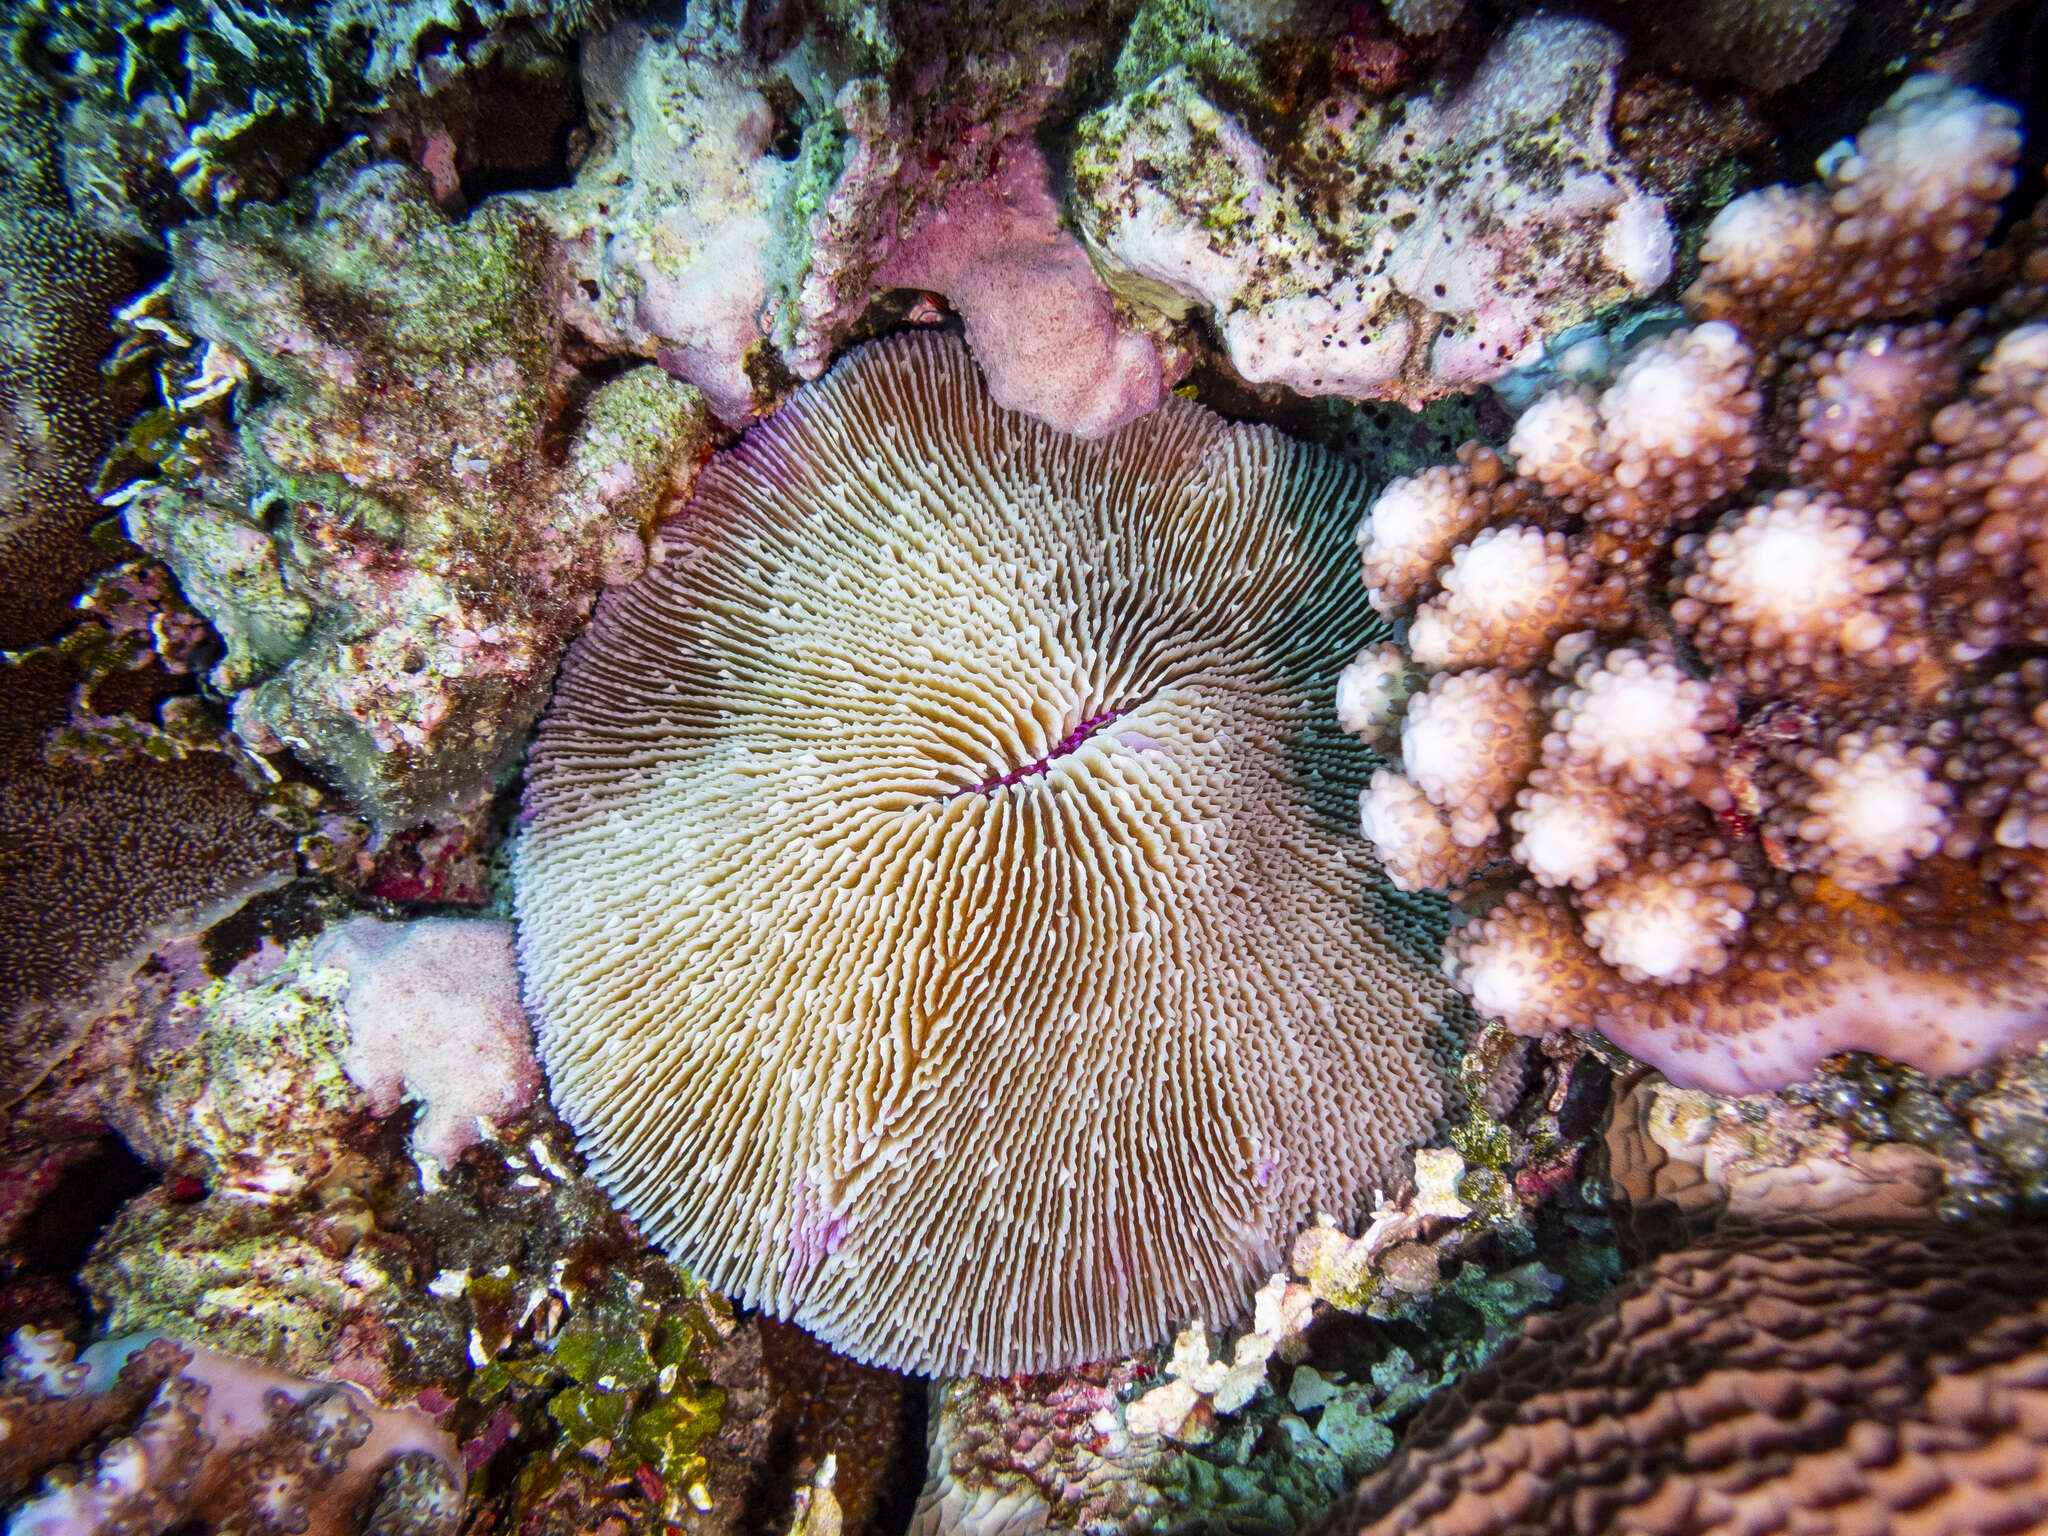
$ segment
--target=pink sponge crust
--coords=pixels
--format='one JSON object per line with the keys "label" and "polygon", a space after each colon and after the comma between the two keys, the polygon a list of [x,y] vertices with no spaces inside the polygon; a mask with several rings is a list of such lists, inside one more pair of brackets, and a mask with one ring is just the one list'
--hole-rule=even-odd
{"label": "pink sponge crust", "polygon": [[936,290],[963,316],[968,343],[997,402],[1080,436],[1098,438],[1154,408],[1164,396],[1160,361],[1151,341],[1119,329],[1112,298],[1078,240],[1059,226],[1058,206],[1048,190],[1046,162],[1036,146],[1027,142],[1006,147],[990,179],[955,187],[939,211],[894,250],[876,275],[881,285]]}
{"label": "pink sponge crust", "polygon": [[351,1039],[344,1065],[349,1076],[370,1098],[375,1115],[389,1115],[407,1098],[423,1105],[411,1140],[424,1175],[446,1167],[484,1135],[479,1123],[509,1119],[530,1105],[542,1082],[530,1026],[521,1005],[509,923],[472,919],[429,918],[402,925],[359,917],[328,931],[315,950],[315,962],[348,970],[350,982],[346,1003]]}

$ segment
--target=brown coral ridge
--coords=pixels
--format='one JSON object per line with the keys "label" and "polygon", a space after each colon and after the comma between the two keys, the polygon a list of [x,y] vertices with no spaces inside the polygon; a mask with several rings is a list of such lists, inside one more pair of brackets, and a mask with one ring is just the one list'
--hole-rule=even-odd
{"label": "brown coral ridge", "polygon": [[554,1092],[604,1183],[635,1220],[719,1288],[794,1320],[855,1357],[923,1371],[1036,1369],[1129,1351],[1190,1315],[1233,1315],[1294,1227],[1314,1210],[1351,1211],[1439,1112],[1443,1084],[1431,1032],[1449,998],[1417,949],[1434,947],[1427,903],[1405,912],[1341,828],[1341,784],[1363,764],[1327,715],[1336,664],[1379,627],[1341,576],[1341,510],[1359,487],[1342,461],[1177,401],[1096,443],[1068,437],[994,405],[957,340],[913,335],[867,346],[709,468],[687,515],[666,525],[667,564],[609,599],[573,652],[533,754],[515,870],[521,966]]}
{"label": "brown coral ridge", "polygon": [[1937,1074],[1965,1070],[2048,1031],[2048,666],[2036,654],[2048,624],[2048,328],[1946,307],[1969,285],[2019,145],[2010,108],[1926,77],[1903,86],[1856,141],[1829,153],[1824,187],[1749,193],[1716,217],[1688,303],[1701,322],[1640,346],[1605,390],[1554,388],[1521,414],[1503,456],[1469,444],[1457,463],[1393,482],[1359,530],[1365,578],[1382,613],[1409,620],[1410,681],[1382,651],[1360,656],[1341,695],[1350,729],[1399,753],[1362,798],[1364,828],[1402,888],[1451,888],[1512,860],[1524,878],[1454,936],[1447,959],[1480,1013],[1526,1033],[1595,1028],[1685,1085],[1741,1092],[1795,1082],[1834,1050],[1871,1049]]}
{"label": "brown coral ridge", "polygon": [[1815,1228],[1724,1233],[1635,1271],[1593,1309],[1529,1319],[1521,1336],[1490,1365],[1429,1404],[1392,1463],[1360,1486],[1318,1536],[1412,1533],[1701,1533],[1732,1530],[1933,1531],[1979,1536],[2036,1528],[2048,1518],[2048,1305],[2040,1285],[2048,1239],[2036,1230],[1973,1238],[1930,1227],[1848,1231]]}

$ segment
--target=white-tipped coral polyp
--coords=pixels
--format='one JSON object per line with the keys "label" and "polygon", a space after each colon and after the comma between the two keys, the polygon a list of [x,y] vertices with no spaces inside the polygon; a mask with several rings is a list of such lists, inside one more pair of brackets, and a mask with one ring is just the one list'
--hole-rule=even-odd
{"label": "white-tipped coral polyp", "polygon": [[1399,884],[1451,889],[1512,861],[1522,878],[1504,897],[1471,887],[1475,918],[1450,939],[1446,965],[1482,1013],[1526,1034],[1595,1028],[1684,1083],[1735,1092],[1779,1086],[1840,1049],[1871,1049],[1934,1072],[1958,1071],[2048,1032],[2048,663],[2026,653],[2048,641],[2048,330],[2036,323],[2040,230],[2023,226],[1995,270],[2022,279],[1999,295],[1981,259],[2020,144],[2011,108],[1931,76],[1902,87],[1856,140],[1823,158],[1825,185],[1740,197],[1714,221],[1687,304],[1696,324],[1642,344],[1603,393],[1565,384],[1527,407],[1501,457],[1480,447],[1386,489],[1358,533],[1368,587],[1428,677],[1401,726],[1400,773],[1379,772],[1363,798],[1363,823]]}

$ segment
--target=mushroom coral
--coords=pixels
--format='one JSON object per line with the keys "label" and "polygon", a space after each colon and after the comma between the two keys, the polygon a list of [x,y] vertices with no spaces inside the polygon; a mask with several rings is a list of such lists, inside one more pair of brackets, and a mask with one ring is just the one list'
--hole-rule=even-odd
{"label": "mushroom coral", "polygon": [[571,655],[532,754],[514,870],[522,973],[557,1102],[580,1133],[593,1173],[637,1222],[719,1289],[791,1319],[853,1357],[933,1373],[1037,1371],[1132,1351],[1191,1315],[1232,1315],[1312,1211],[1350,1212],[1440,1114],[1447,987],[1434,975],[1440,906],[1395,895],[1345,826],[1345,794],[1369,760],[1339,732],[1328,702],[1341,660],[1384,630],[1342,571],[1357,472],[1327,454],[1177,401],[1096,442],[1070,438],[995,404],[956,340],[908,335],[864,347],[707,468],[656,569],[607,596]]}
{"label": "mushroom coral", "polygon": [[1479,1012],[1526,1034],[1594,1028],[1684,1085],[1738,1093],[1784,1086],[1836,1050],[1872,1049],[1933,1073],[1961,1072],[2048,1031],[2048,662],[2037,655],[2048,627],[2048,325],[2028,322],[2030,267],[1999,309],[1962,308],[1994,221],[2020,146],[2012,109],[1930,76],[1904,84],[1857,138],[1826,156],[1824,186],[1751,192],[1714,218],[1687,302],[1697,323],[1638,347],[1603,392],[1566,384],[1528,406],[1501,456],[1481,446],[1385,489],[1360,529],[1364,579],[1382,613],[1406,620],[1411,678],[1383,646],[1363,653],[1339,695],[1348,723],[1371,743],[1399,742],[1400,765],[1375,774],[1361,817],[1397,884],[1444,889],[1519,865],[1520,884],[1486,889],[1448,958]]}
{"label": "mushroom coral", "polygon": [[1971,1237],[1943,1229],[1731,1231],[1657,1260],[1629,1277],[1593,1309],[1533,1317],[1498,1359],[1428,1405],[1393,1461],[1362,1484],[1319,1531],[1367,1536],[1542,1533],[1772,1531],[1930,1531],[1965,1536],[2039,1528],[2048,1518],[2048,1306],[2039,1284],[2048,1246],[2039,1230]]}

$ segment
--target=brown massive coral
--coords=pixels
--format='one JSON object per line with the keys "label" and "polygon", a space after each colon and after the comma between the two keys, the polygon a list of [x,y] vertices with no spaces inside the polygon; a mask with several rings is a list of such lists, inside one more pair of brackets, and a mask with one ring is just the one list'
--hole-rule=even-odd
{"label": "brown massive coral", "polygon": [[1925,77],[1903,86],[1857,139],[1826,156],[1824,187],[1752,192],[1715,218],[1688,303],[1700,323],[1642,345],[1603,392],[1568,386],[1538,399],[1517,421],[1505,459],[1483,448],[1388,487],[1359,531],[1366,579],[1382,612],[1408,621],[1409,658],[1381,647],[1360,656],[1343,697],[1349,727],[1399,750],[1362,799],[1365,829],[1404,888],[1447,887],[1517,863],[1520,884],[1491,892],[1451,946],[1450,963],[1480,1012],[1528,1033],[1595,1027],[1684,1083],[1733,1091],[1782,1085],[1835,1049],[1869,1048],[1941,1073],[2048,1032],[2048,664],[2033,656],[2048,627],[2048,329],[1958,309],[2020,145],[2011,109]]}
{"label": "brown massive coral", "polygon": [[99,363],[113,344],[108,312],[135,283],[135,262],[74,216],[59,174],[54,108],[14,71],[0,73],[0,136],[7,140],[0,183],[0,440],[0,566],[9,577],[0,590],[0,646],[18,646],[43,640],[64,623],[71,598],[85,577],[106,559],[84,536],[87,529],[106,515],[90,496],[93,473],[122,410],[122,401],[99,372]]}
{"label": "brown massive coral", "polygon": [[1326,711],[1337,665],[1380,627],[1342,574],[1342,509],[1358,486],[1341,461],[1178,402],[1094,444],[1066,437],[993,404],[957,342],[912,336],[867,347],[708,469],[686,516],[666,526],[666,564],[608,599],[572,655],[533,754],[516,869],[521,961],[556,1095],[621,1205],[716,1286],[795,1320],[853,1356],[939,1372],[1033,1370],[1130,1351],[1189,1315],[1235,1313],[1294,1225],[1315,1210],[1351,1211],[1439,1111],[1441,1083],[1430,1037],[1446,998],[1416,946],[1433,947],[1426,907],[1404,910],[1342,827],[1342,785],[1361,763]]}
{"label": "brown massive coral", "polygon": [[[290,869],[289,840],[218,759],[166,763],[50,761],[48,739],[69,722],[67,669],[52,655],[31,653],[31,659],[0,663],[0,954],[0,1069],[28,1048],[28,1014],[49,1026],[51,1007],[75,1004],[112,969],[135,963],[168,929],[218,911]],[[60,172],[53,109],[16,70],[0,73],[0,432],[0,647],[30,647],[51,639],[70,617],[79,585],[109,557],[86,533],[108,514],[90,495],[94,472],[124,405],[98,367],[114,342],[108,312],[135,281],[135,263],[73,216]]]}
{"label": "brown massive coral", "polygon": [[2036,1529],[2048,1518],[2048,1307],[2039,1285],[2048,1245],[2037,1231],[1974,1239],[1938,1229],[1723,1234],[1645,1266],[1587,1313],[1534,1317],[1499,1359],[1426,1408],[1394,1461],[1360,1486],[1324,1532],[1395,1533],[1701,1533],[1726,1530],[1937,1531],[1963,1536]]}

